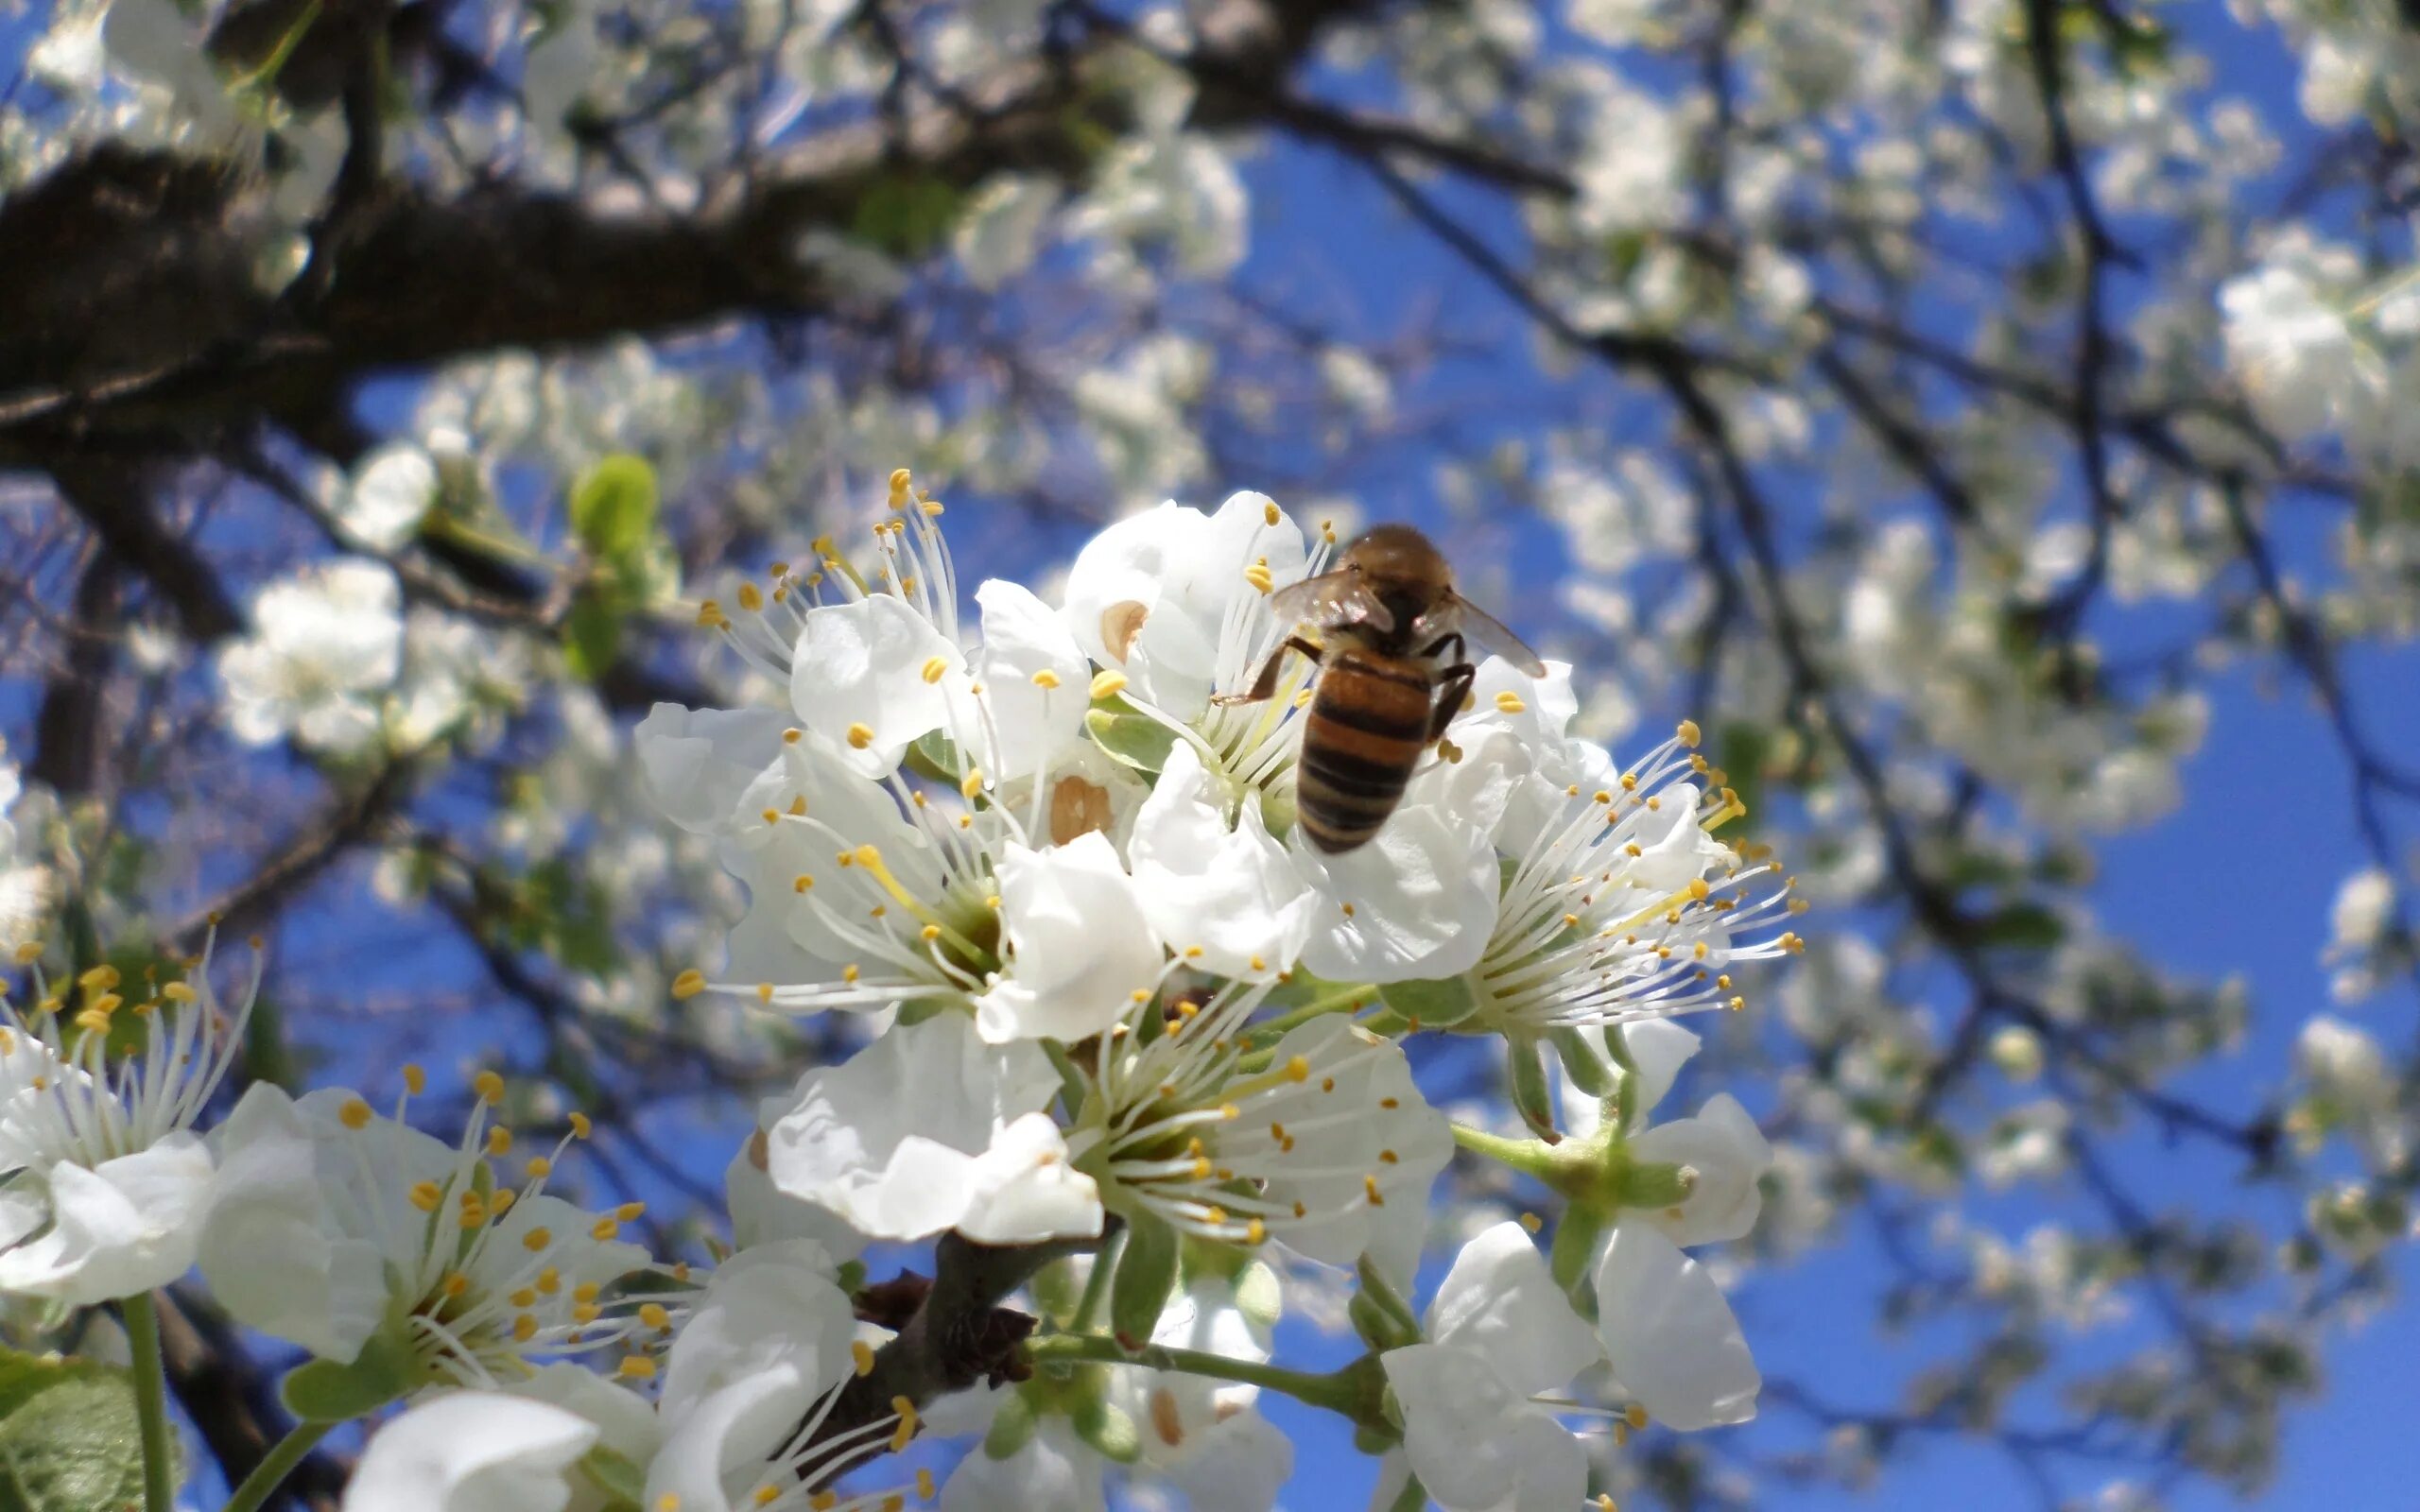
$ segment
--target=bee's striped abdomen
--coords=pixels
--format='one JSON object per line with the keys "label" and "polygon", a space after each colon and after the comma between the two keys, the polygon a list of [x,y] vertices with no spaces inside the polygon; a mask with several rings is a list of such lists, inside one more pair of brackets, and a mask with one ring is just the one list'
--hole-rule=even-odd
{"label": "bee's striped abdomen", "polygon": [[1332,853],[1353,850],[1374,836],[1396,806],[1426,745],[1433,702],[1433,683],[1423,664],[1348,649],[1331,657],[1323,665],[1307,715],[1297,771],[1298,817],[1307,836],[1317,849]]}

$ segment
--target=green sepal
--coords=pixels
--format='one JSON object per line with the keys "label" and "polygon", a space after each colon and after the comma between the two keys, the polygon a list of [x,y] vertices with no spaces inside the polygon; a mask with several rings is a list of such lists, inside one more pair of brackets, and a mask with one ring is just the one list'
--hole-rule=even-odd
{"label": "green sepal", "polygon": [[1379,987],[1379,996],[1389,1009],[1423,1029],[1444,1028],[1461,1023],[1478,1010],[1479,1001],[1465,976],[1457,976],[1443,979],[1389,983]]}
{"label": "green sepal", "polygon": [[1282,1289],[1276,1273],[1266,1262],[1254,1259],[1236,1275],[1234,1285],[1234,1298],[1238,1311],[1249,1320],[1265,1328],[1273,1328],[1281,1317],[1283,1305]]}
{"label": "green sepal", "polygon": [[1508,1036],[1507,1044],[1512,1099],[1527,1126],[1542,1141],[1550,1145],[1560,1143],[1563,1137],[1554,1125],[1552,1099],[1547,1078],[1543,1040],[1531,1036]]}
{"label": "green sepal", "polygon": [[1587,1295],[1593,1299],[1590,1270],[1612,1214],[1610,1211],[1594,1203],[1568,1203],[1557,1224],[1548,1256],[1550,1273],[1557,1286],[1573,1298]]}
{"label": "green sepal", "polygon": [[1390,1281],[1364,1257],[1357,1263],[1357,1289],[1348,1307],[1348,1314],[1358,1335],[1374,1350],[1381,1352],[1419,1341],[1422,1328],[1407,1301],[1401,1297]]}
{"label": "green sepal", "polygon": [[1132,1464],[1139,1457],[1141,1446],[1139,1431],[1132,1418],[1121,1409],[1101,1399],[1094,1398],[1079,1405],[1069,1419],[1078,1436],[1108,1459],[1117,1464]]}
{"label": "green sepal", "polygon": [[1156,1215],[1141,1212],[1128,1215],[1128,1237],[1118,1260],[1111,1295],[1111,1320],[1114,1335],[1130,1348],[1149,1343],[1169,1298],[1176,1279],[1182,1246],[1176,1229]]}
{"label": "green sepal", "polygon": [[1614,1070],[1592,1043],[1587,1031],[1574,1028],[1553,1030],[1552,1040],[1564,1069],[1574,1084],[1588,1096],[1600,1099],[1614,1092],[1617,1079]]}
{"label": "green sepal", "polygon": [[1672,1208],[1685,1201],[1695,1189],[1695,1179],[1679,1164],[1623,1161],[1609,1172],[1613,1200],[1618,1208],[1655,1209]]}
{"label": "green sepal", "polygon": [[1167,726],[1140,713],[1115,713],[1098,706],[1086,713],[1087,733],[1109,757],[1139,772],[1154,775],[1164,769],[1177,736]]}
{"label": "green sepal", "polygon": [[981,1445],[984,1455],[995,1461],[1009,1458],[1024,1448],[1032,1438],[1038,1427],[1039,1418],[1028,1394],[1022,1390],[1011,1390],[1002,1396]]}
{"label": "green sepal", "polygon": [[1040,1042],[1061,1078],[1061,1089],[1070,1121],[1080,1121],[1091,1090],[1091,1083],[1063,1046],[1054,1040],[1045,1038]]}
{"label": "green sepal", "polygon": [[1036,1273],[1028,1285],[1036,1308],[1046,1317],[1063,1327],[1066,1320],[1072,1317],[1079,1305],[1082,1288],[1076,1279],[1075,1268],[1071,1260],[1062,1259],[1046,1265]]}
{"label": "green sepal", "polygon": [[1388,1512],[1422,1512],[1428,1504],[1427,1493],[1416,1475],[1409,1479],[1403,1490],[1390,1508]]}
{"label": "green sepal", "polygon": [[351,1421],[399,1399],[426,1382],[423,1365],[397,1331],[385,1330],[372,1335],[353,1363],[315,1359],[296,1367],[284,1378],[279,1394],[284,1404],[299,1421],[327,1423]]}
{"label": "green sepal", "polygon": [[578,1463],[578,1469],[608,1498],[611,1508],[638,1508],[645,1494],[646,1474],[644,1469],[627,1455],[606,1445],[598,1444],[588,1451]]}
{"label": "green sepal", "polygon": [[1366,1424],[1357,1424],[1354,1430],[1352,1442],[1357,1452],[1374,1456],[1382,1454],[1399,1443],[1399,1437],[1392,1436],[1381,1429]]}

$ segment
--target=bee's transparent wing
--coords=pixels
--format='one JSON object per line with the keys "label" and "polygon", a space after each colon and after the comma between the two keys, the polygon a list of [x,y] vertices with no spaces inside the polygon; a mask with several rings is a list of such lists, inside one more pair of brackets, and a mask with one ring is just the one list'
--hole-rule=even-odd
{"label": "bee's transparent wing", "polygon": [[1298,581],[1271,594],[1269,607],[1279,624],[1289,627],[1305,623],[1323,627],[1360,624],[1380,631],[1393,629],[1393,616],[1364,583],[1358,572],[1348,568]]}
{"label": "bee's transparent wing", "polygon": [[1524,675],[1534,678],[1544,676],[1546,668],[1533,650],[1508,627],[1457,593],[1453,600],[1461,629],[1472,640],[1500,655]]}

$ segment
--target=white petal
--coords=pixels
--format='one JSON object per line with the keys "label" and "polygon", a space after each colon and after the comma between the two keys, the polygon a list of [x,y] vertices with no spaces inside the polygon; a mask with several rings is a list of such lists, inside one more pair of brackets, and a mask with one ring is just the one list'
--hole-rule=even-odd
{"label": "white petal", "polygon": [[370,549],[382,554],[393,552],[411,539],[437,495],[441,480],[433,458],[418,445],[402,441],[378,449],[361,462],[338,509],[339,517],[347,531]]}
{"label": "white petal", "polygon": [[1074,1437],[1073,1433],[1057,1418],[1046,1418],[1024,1447],[1004,1459],[993,1460],[978,1446],[962,1459],[942,1490],[938,1512],[1031,1512],[1047,1507],[1052,1512],[1105,1512],[1101,1456]]}
{"label": "white petal", "polygon": [[832,1280],[829,1258],[810,1241],[791,1241],[741,1251],[717,1269],[665,1357],[660,1410],[667,1425],[678,1425],[705,1400],[734,1383],[775,1368],[788,1369],[810,1397],[847,1377],[856,1325],[851,1300]]}
{"label": "white petal", "polygon": [[1074,1042],[1106,1031],[1132,1007],[1134,993],[1156,986],[1165,961],[1160,936],[1151,927],[1139,894],[1106,836],[1092,831],[1064,845],[1038,852],[1014,844],[1007,846],[996,867],[1005,933],[1013,956],[1012,972],[977,999],[977,1025],[984,1039],[995,1043],[1045,1037]]}
{"label": "white petal", "polygon": [[768,1170],[778,1190],[826,1207],[870,1236],[906,1241],[925,1237],[957,1225],[978,1194],[977,1159],[1010,1122],[1044,1107],[1057,1091],[1057,1076],[1041,1047],[1029,1044],[986,1046],[961,1013],[944,1012],[923,1023],[894,1028],[840,1067],[817,1069],[801,1079],[792,1108],[768,1130]]}
{"label": "white petal", "polygon": [[1013,582],[994,578],[979,585],[976,596],[982,612],[983,645],[976,674],[984,690],[981,706],[985,718],[957,731],[963,747],[979,753],[979,764],[1000,782],[1033,775],[1080,733],[1090,702],[1090,666],[1061,617],[1030,591]]}
{"label": "white petal", "polygon": [[741,1377],[695,1405],[666,1434],[663,1446],[648,1468],[643,1507],[676,1506],[683,1512],[727,1512],[752,1506],[755,1490],[767,1483],[787,1489],[791,1471],[768,1465],[817,1399],[792,1367],[782,1365]]}
{"label": "white petal", "polygon": [[1199,1438],[1199,1452],[1166,1470],[1168,1479],[1186,1494],[1191,1512],[1270,1512],[1294,1466],[1294,1448],[1286,1434],[1256,1412],[1245,1411],[1215,1423]]}
{"label": "white petal", "polygon": [[323,1143],[296,1105],[275,1085],[264,1082],[252,1085],[216,1134],[222,1149],[217,1194],[199,1238],[198,1260],[215,1299],[246,1326],[299,1345],[320,1357],[349,1364],[384,1317],[387,1291],[384,1260],[376,1246],[343,1233],[328,1222],[317,1167]]}
{"label": "white petal", "polygon": [[[805,1240],[817,1243],[836,1263],[855,1259],[866,1246],[867,1239],[832,1210],[781,1192],[758,1160],[767,1158],[766,1146],[753,1139],[735,1153],[725,1173],[726,1205],[732,1226],[734,1245],[739,1249],[788,1240]],[[773,1116],[777,1119],[786,1108],[777,1108]]]}
{"label": "white petal", "polygon": [[1495,1375],[1478,1350],[1426,1343],[1385,1352],[1380,1363],[1404,1415],[1403,1450],[1430,1497],[1448,1512],[1566,1512],[1579,1504],[1586,1489],[1586,1456],[1576,1438]]}
{"label": "white petal", "polygon": [[1662,1210],[1634,1213],[1661,1229],[1677,1245],[1685,1246],[1743,1238],[1754,1227],[1761,1209],[1760,1180],[1772,1162],[1772,1150],[1753,1117],[1728,1093],[1720,1093],[1708,1100],[1697,1116],[1653,1126],[1633,1137],[1628,1147],[1637,1160],[1688,1166],[1697,1171],[1697,1186],[1675,1214]]}
{"label": "white petal", "polygon": [[1684,1432],[1753,1419],[1761,1381],[1726,1297],[1703,1269],[1652,1226],[1624,1222],[1616,1224],[1596,1272],[1600,1335],[1615,1372],[1653,1418]]}
{"label": "white petal", "polygon": [[1454,976],[1475,965],[1483,953],[1495,919],[1499,882],[1495,851],[1485,834],[1430,808],[1407,805],[1392,816],[1373,841],[1341,855],[1322,855],[1298,834],[1292,850],[1296,861],[1319,900],[1302,958],[1303,967],[1326,980],[1383,983]]}
{"label": "white petal", "polygon": [[1179,741],[1139,813],[1128,847],[1135,884],[1155,931],[1183,949],[1201,946],[1200,969],[1220,975],[1263,981],[1292,965],[1309,937],[1317,901],[1289,853],[1268,833],[1256,802],[1244,802],[1238,825],[1229,828],[1222,804],[1213,801],[1209,778],[1191,743]]}
{"label": "white petal", "polygon": [[561,1512],[570,1500],[569,1469],[598,1440],[598,1427],[563,1407],[496,1392],[461,1392],[430,1399],[407,1410],[373,1434],[344,1492],[343,1512]]}
{"label": "white petal", "polygon": [[1618,1031],[1640,1083],[1631,1108],[1634,1118],[1641,1119],[1665,1097],[1684,1066],[1697,1053],[1701,1043],[1699,1036],[1671,1020],[1654,1019],[1634,1022],[1621,1026]]}
{"label": "white petal", "polygon": [[633,731],[642,781],[657,807],[679,827],[696,833],[714,833],[727,827],[742,793],[780,751],[784,717],[773,710],[687,710],[671,703],[658,703]]}
{"label": "white petal", "polygon": [[1427,1335],[1433,1343],[1468,1348],[1485,1360],[1495,1374],[1519,1395],[1534,1395],[1564,1386],[1599,1356],[1599,1345],[1555,1282],[1530,1237],[1519,1224],[1508,1221],[1487,1229],[1461,1247],[1427,1312]]}
{"label": "white petal", "polygon": [[145,1150],[103,1162],[91,1170],[65,1162],[48,1171],[51,1228],[0,1254],[0,1290],[87,1306],[156,1289],[179,1278],[192,1266],[215,1174],[210,1155],[199,1137],[179,1130]]}
{"label": "white petal", "polygon": [[1026,1245],[1064,1237],[1097,1237],[1102,1230],[1104,1214],[1095,1181],[1071,1167],[1062,1133],[1047,1113],[1031,1112],[1004,1127],[972,1167],[968,1205],[956,1226],[969,1239],[991,1245]]}
{"label": "white petal", "polygon": [[507,1387],[510,1395],[560,1407],[576,1414],[599,1429],[602,1445],[636,1465],[645,1466],[652,1460],[662,1441],[664,1427],[654,1402],[609,1378],[580,1365],[562,1362],[539,1367],[532,1375]]}
{"label": "white petal", "polygon": [[[963,704],[965,665],[962,654],[933,623],[895,594],[879,593],[856,603],[809,610],[793,651],[791,703],[802,725],[827,740],[861,776],[880,777],[895,769],[908,744],[950,722],[953,696]],[[862,729],[866,744],[857,747],[850,738],[853,729]],[[942,675],[928,679],[925,668],[939,661]]]}

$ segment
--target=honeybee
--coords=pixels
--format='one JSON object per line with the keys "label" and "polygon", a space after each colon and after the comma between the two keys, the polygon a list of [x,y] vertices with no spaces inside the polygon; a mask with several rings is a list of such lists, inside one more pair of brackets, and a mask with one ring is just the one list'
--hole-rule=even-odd
{"label": "honeybee", "polygon": [[1350,543],[1337,570],[1287,586],[1270,598],[1270,610],[1294,631],[1266,659],[1248,692],[1219,696],[1220,704],[1256,703],[1272,696],[1287,654],[1299,652],[1318,667],[1297,763],[1298,819],[1313,846],[1329,854],[1347,852],[1370,841],[1396,807],[1424,750],[1439,740],[1466,697],[1477,670],[1466,655],[1465,635],[1491,647],[1530,676],[1542,676],[1546,668],[1517,635],[1458,595],[1446,558],[1420,531],[1404,524],[1375,525]]}

